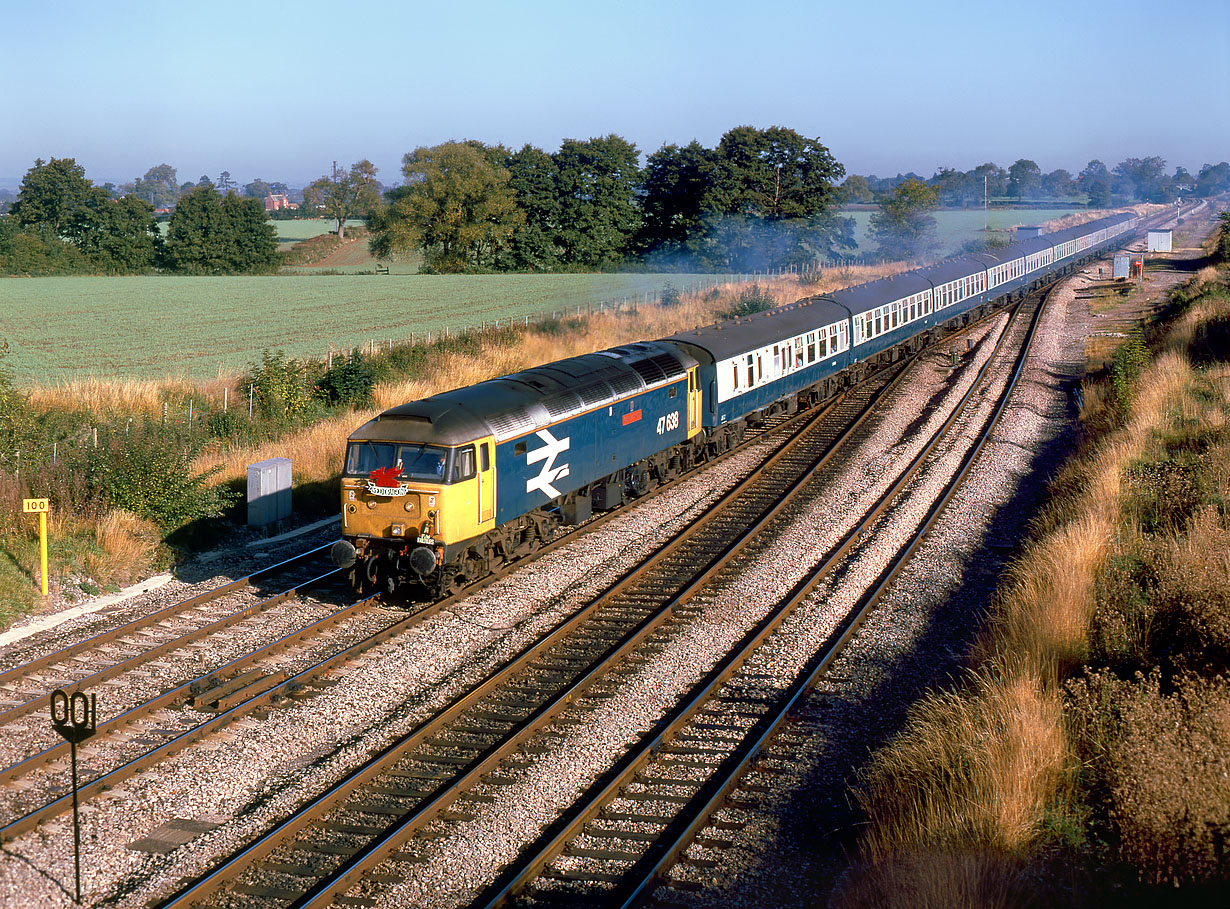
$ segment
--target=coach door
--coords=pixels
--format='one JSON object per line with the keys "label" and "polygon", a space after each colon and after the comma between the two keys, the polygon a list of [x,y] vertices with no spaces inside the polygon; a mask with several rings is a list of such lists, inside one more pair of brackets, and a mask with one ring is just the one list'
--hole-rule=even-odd
{"label": "coach door", "polygon": [[478,519],[480,524],[494,520],[495,511],[495,473],[491,453],[491,445],[487,440],[478,444],[478,488],[479,511]]}
{"label": "coach door", "polygon": [[687,420],[687,430],[689,438],[699,430],[700,426],[701,400],[701,393],[696,367],[688,370]]}

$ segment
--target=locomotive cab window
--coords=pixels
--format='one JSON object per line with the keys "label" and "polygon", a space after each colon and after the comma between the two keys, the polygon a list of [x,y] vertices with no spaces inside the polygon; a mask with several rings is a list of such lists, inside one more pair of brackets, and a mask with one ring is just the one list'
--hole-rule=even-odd
{"label": "locomotive cab window", "polygon": [[490,461],[488,444],[484,442],[480,448],[480,470],[484,472],[490,469]]}
{"label": "locomotive cab window", "polygon": [[444,482],[447,471],[448,450],[442,447],[416,443],[380,442],[363,441],[350,443],[347,450],[346,476],[368,477],[376,469],[398,468],[398,478]]}
{"label": "locomotive cab window", "polygon": [[460,449],[456,452],[452,482],[459,482],[473,478],[476,474],[475,455],[475,447],[471,445]]}

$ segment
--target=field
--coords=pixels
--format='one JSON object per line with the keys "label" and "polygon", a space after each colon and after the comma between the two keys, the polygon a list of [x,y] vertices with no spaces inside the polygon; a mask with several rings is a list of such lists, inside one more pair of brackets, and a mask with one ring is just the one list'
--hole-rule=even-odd
{"label": "field", "polygon": [[395,275],[285,275],[254,277],[87,277],[0,279],[0,311],[5,314],[0,334],[12,347],[11,363],[20,384],[42,384],[87,377],[210,379],[242,370],[266,348],[281,349],[291,356],[321,356],[332,346],[339,348],[479,324],[496,319],[534,315],[659,291],[669,282],[681,288],[695,281],[713,282],[714,276],[645,274],[450,276]]}
{"label": "field", "polygon": [[[297,242],[327,233],[334,229],[335,223],[332,219],[297,219],[289,220],[269,221],[274,227],[280,243]],[[162,236],[166,235],[170,221],[160,221],[159,226]],[[364,224],[361,220],[351,219],[346,222],[348,227]]]}
{"label": "field", "polygon": [[[959,251],[965,242],[982,234],[984,219],[982,210],[967,210],[937,211],[933,213],[937,223],[937,236],[942,254],[948,255]],[[1003,230],[1023,225],[1036,225],[1048,220],[1059,218],[1072,213],[1075,209],[990,209],[987,215],[987,225],[992,231]],[[870,253],[875,249],[875,244],[868,236],[868,222],[873,213],[869,211],[842,212],[856,221],[855,236],[861,252]]]}

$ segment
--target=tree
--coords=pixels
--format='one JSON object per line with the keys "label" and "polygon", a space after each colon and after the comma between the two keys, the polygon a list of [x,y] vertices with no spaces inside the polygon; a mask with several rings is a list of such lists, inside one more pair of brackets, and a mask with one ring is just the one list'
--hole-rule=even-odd
{"label": "tree", "polygon": [[1039,166],[1030,159],[1019,159],[1008,170],[1009,179],[1008,184],[1010,194],[1021,200],[1027,195],[1035,195],[1041,183],[1041,172]]}
{"label": "tree", "polygon": [[936,191],[939,204],[954,206],[965,206],[982,200],[982,181],[975,179],[972,173],[961,172],[951,168],[940,168],[928,182]]}
{"label": "tree", "polygon": [[871,203],[874,199],[869,183],[866,177],[859,175],[853,174],[848,176],[841,185],[843,200],[848,203],[863,204]]}
{"label": "tree", "polygon": [[937,206],[936,190],[917,179],[910,178],[897,186],[892,195],[881,202],[878,211],[869,218],[869,229],[879,248],[880,254],[886,258],[903,258],[918,259],[934,248],[936,219],[928,213]]}
{"label": "tree", "polygon": [[263,200],[273,192],[271,185],[262,180],[259,177],[243,187],[243,195],[247,197]]}
{"label": "tree", "polygon": [[818,139],[807,139],[789,128],[773,127],[763,130],[743,125],[724,133],[715,150],[715,184],[706,201],[707,218],[706,257],[711,264],[746,271],[810,260],[821,254],[835,254],[837,247],[852,247],[852,221],[835,216],[839,193],[834,183],[844,175],[844,168]]}
{"label": "tree", "polygon": [[972,174],[979,198],[1001,196],[1005,195],[1007,184],[1007,171],[992,162],[987,162],[973,169]]}
{"label": "tree", "polygon": [[48,162],[38,159],[22,180],[17,199],[12,206],[11,215],[21,226],[47,225],[53,233],[66,239],[72,239],[74,223],[93,188],[91,181],[85,178],[85,170],[72,159],[53,159]]}
{"label": "tree", "polygon": [[430,147],[420,147],[403,157],[403,173],[407,183],[387,193],[388,205],[369,216],[372,253],[381,257],[418,248],[424,251],[426,268],[444,272],[460,272],[493,266],[524,218],[509,186],[509,171],[492,160],[492,156],[481,144],[452,142]]}
{"label": "tree", "polygon": [[1215,165],[1211,164],[1203,165],[1197,177],[1196,184],[1196,195],[1202,198],[1207,198],[1230,189],[1230,162],[1221,162]]}
{"label": "tree", "polygon": [[1077,187],[1088,195],[1088,208],[1104,208],[1110,205],[1112,186],[1112,178],[1105,164],[1097,159],[1092,159],[1079,174],[1077,180]]}
{"label": "tree", "polygon": [[1114,168],[1114,192],[1130,198],[1150,202],[1169,202],[1173,197],[1172,183],[1165,173],[1166,160],[1156,156],[1143,159],[1133,158],[1126,159]]}
{"label": "tree", "polygon": [[84,205],[79,221],[80,229],[76,245],[87,257],[96,269],[112,273],[126,273],[144,271],[154,266],[160,241],[151,203],[134,195],[113,199],[104,188],[99,187],[94,189]]}
{"label": "tree", "polygon": [[[237,184],[232,179],[229,171],[223,171],[219,176],[217,183],[218,189],[223,195],[237,188]],[[204,178],[201,182],[207,182]]]}
{"label": "tree", "polygon": [[666,145],[649,157],[644,171],[642,208],[643,220],[636,244],[639,251],[659,261],[683,267],[693,267],[706,229],[705,219],[708,199],[715,183],[716,171],[716,155],[695,140],[686,146]]}
{"label": "tree", "polygon": [[323,210],[326,216],[334,220],[336,225],[335,232],[340,239],[344,237],[345,223],[348,218],[369,216],[380,204],[380,185],[375,177],[377,170],[367,159],[352,164],[349,171],[339,168],[334,161],[331,176],[322,176],[304,189],[305,204],[312,210]]}
{"label": "tree", "polygon": [[170,208],[175,204],[180,194],[176,169],[164,163],[149,169],[143,177],[134,179],[132,194],[149,203],[155,208]]}
{"label": "tree", "polygon": [[640,218],[638,195],[640,181],[639,154],[634,144],[612,133],[605,137],[583,140],[565,139],[558,153],[552,156],[557,168],[560,206],[558,243],[565,263],[593,268],[609,268],[620,264],[630,252],[631,242],[639,226]]}
{"label": "tree", "polygon": [[514,269],[549,270],[559,266],[561,251],[558,241],[561,225],[561,212],[558,169],[553,158],[543,150],[527,144],[521,150],[508,156],[509,186],[513,193],[516,205],[525,215],[524,223],[514,230],[503,264]]}
{"label": "tree", "polygon": [[273,228],[268,222],[262,205],[258,200],[242,198],[232,193],[223,198],[212,185],[205,185],[181,198],[171,218],[163,248],[163,265],[170,270],[192,274],[219,274],[269,271],[277,265],[277,241]]}
{"label": "tree", "polygon": [[1075,188],[1071,173],[1061,167],[1041,177],[1041,190],[1044,196],[1054,199],[1069,197],[1074,194]]}
{"label": "tree", "polygon": [[[9,237],[9,269],[24,273],[93,270],[113,273],[143,270],[153,265],[157,231],[149,202],[129,196],[116,200],[105,187],[95,187],[84,175],[84,169],[71,159],[57,159],[44,163],[39,159],[25,177],[11,217],[25,230],[22,237]],[[57,250],[56,245],[65,243],[75,247],[84,257],[84,263]]]}

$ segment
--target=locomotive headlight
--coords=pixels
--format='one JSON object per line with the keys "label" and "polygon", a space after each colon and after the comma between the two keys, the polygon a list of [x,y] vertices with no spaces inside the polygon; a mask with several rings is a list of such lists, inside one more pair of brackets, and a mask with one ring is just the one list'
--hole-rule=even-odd
{"label": "locomotive headlight", "polygon": [[368,509],[373,509],[377,506],[375,500],[369,500],[366,504]]}
{"label": "locomotive headlight", "polygon": [[404,507],[404,511],[411,512],[415,510],[415,503],[412,501],[406,501]]}

